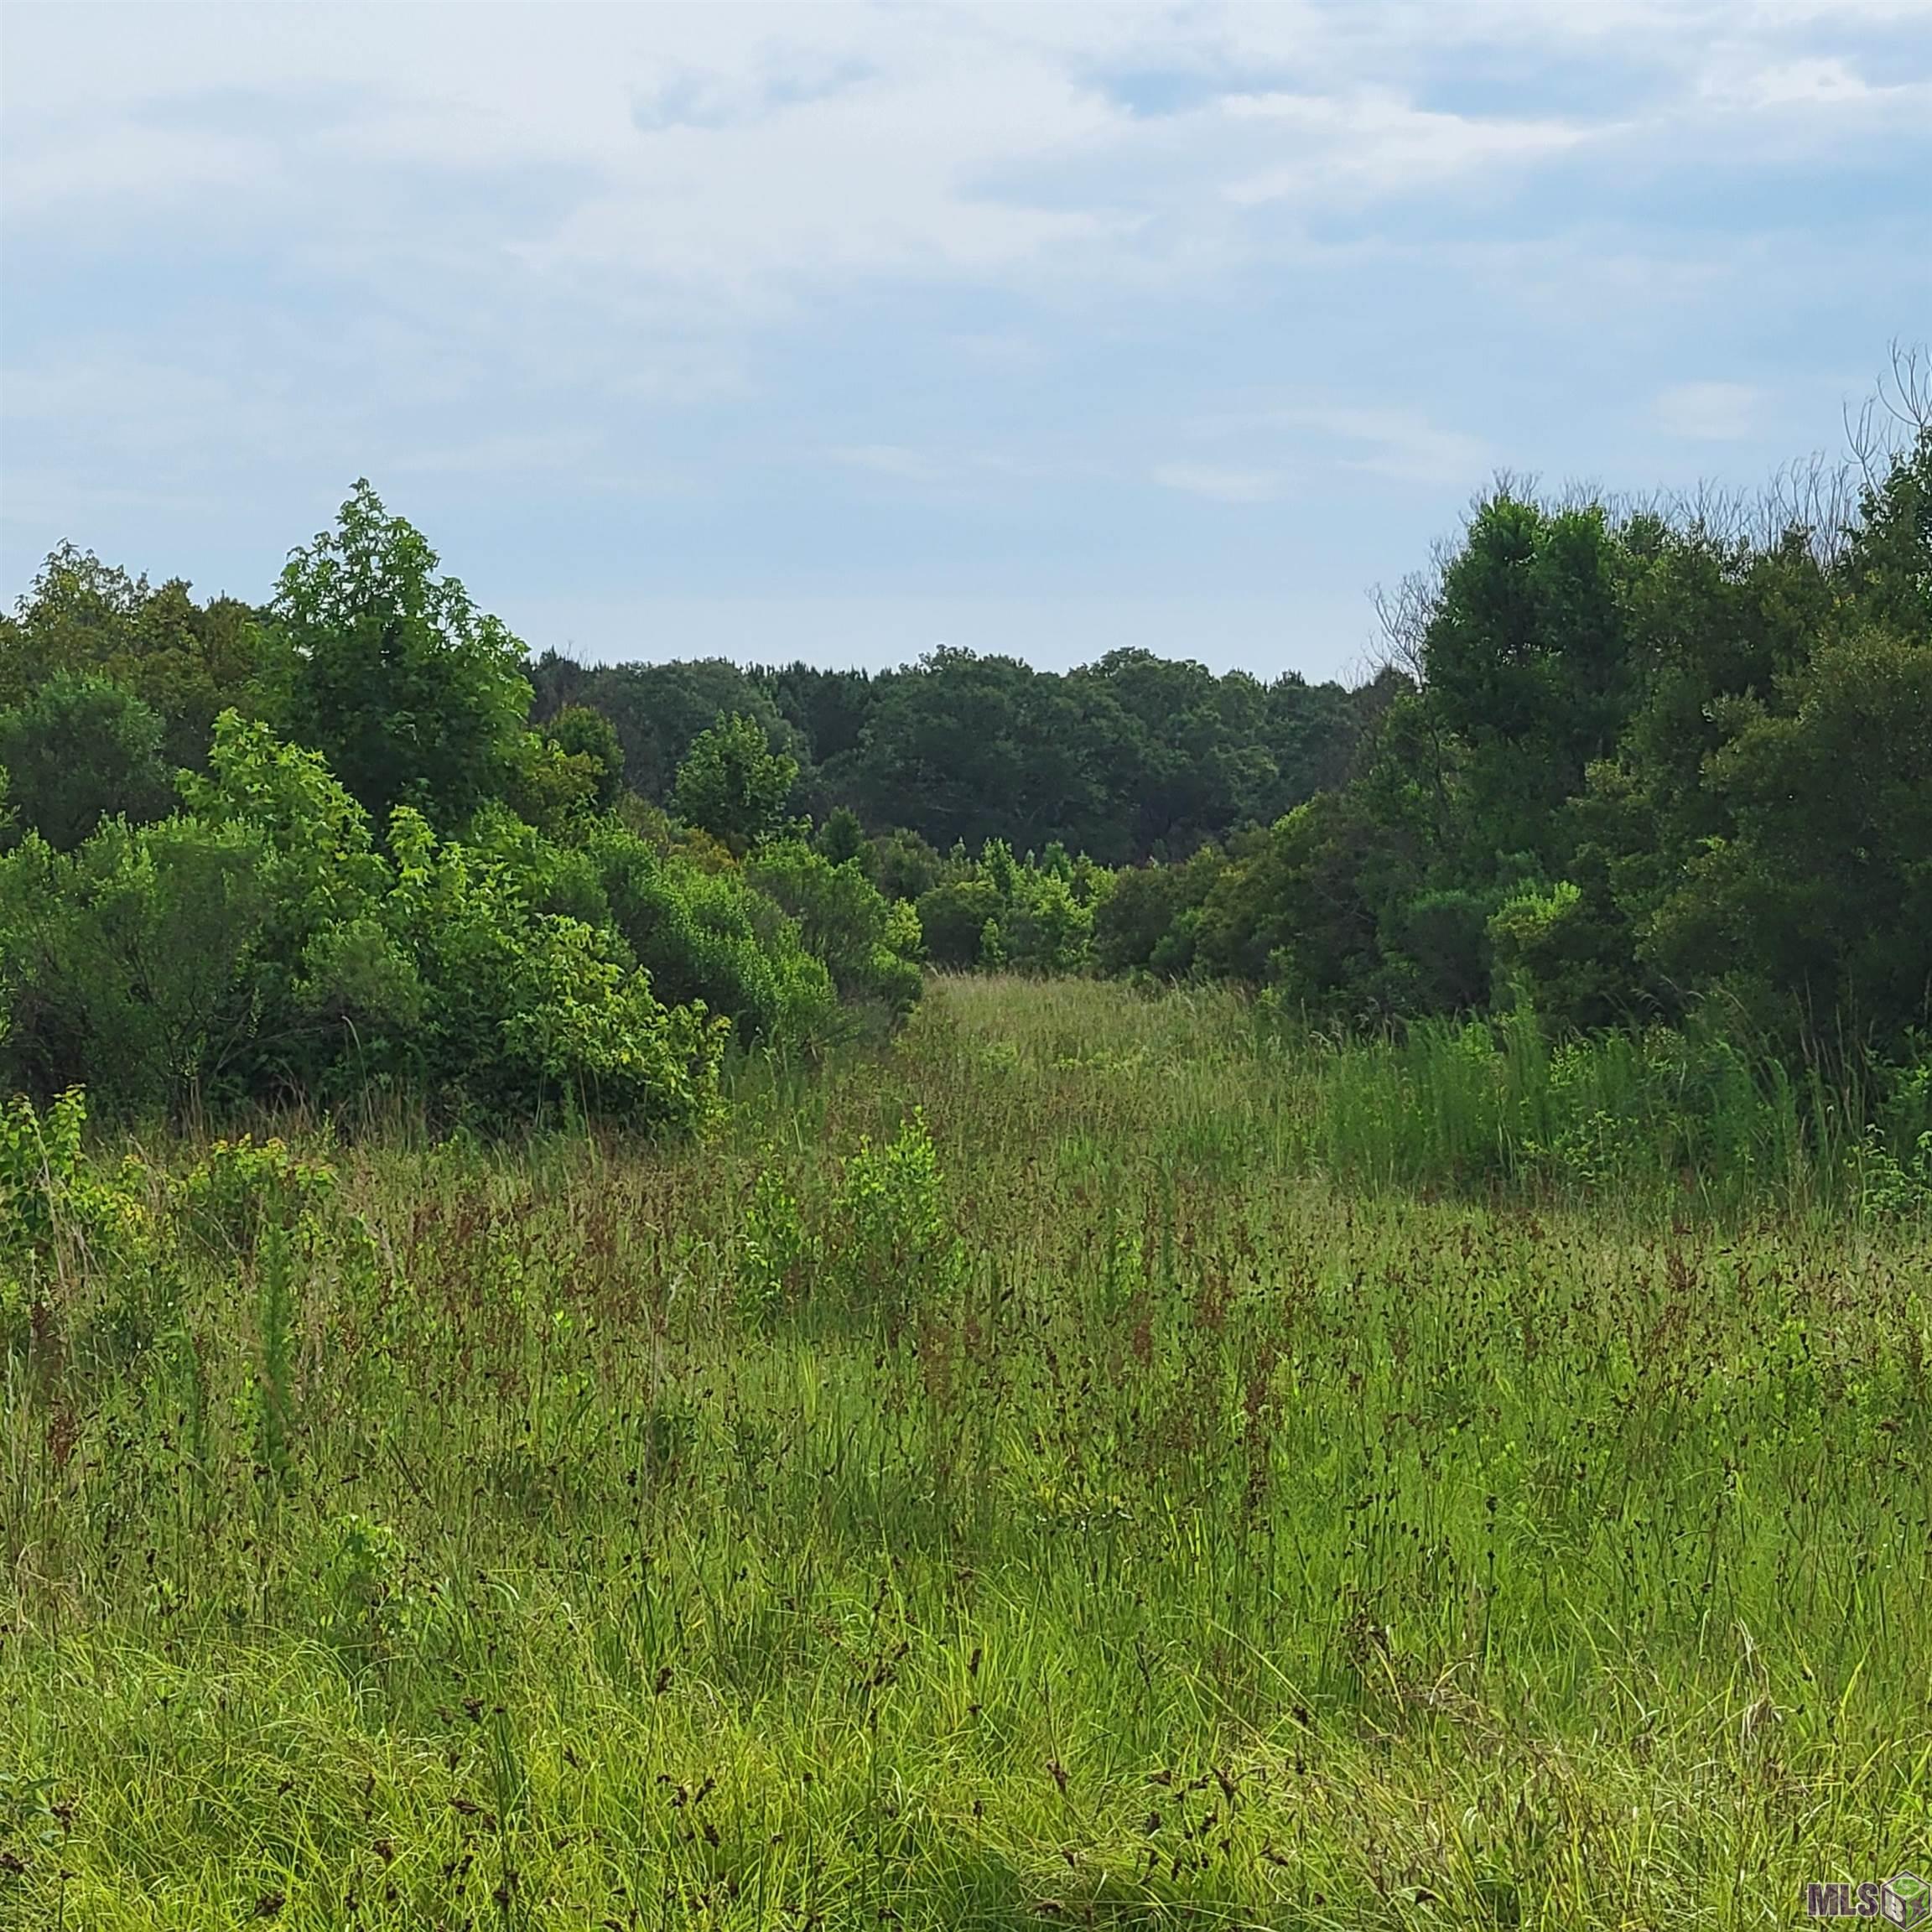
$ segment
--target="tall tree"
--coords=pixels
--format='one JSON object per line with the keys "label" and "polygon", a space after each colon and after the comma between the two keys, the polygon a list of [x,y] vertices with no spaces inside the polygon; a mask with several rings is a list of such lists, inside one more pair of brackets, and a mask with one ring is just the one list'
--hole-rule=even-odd
{"label": "tall tree", "polygon": [[531,688],[523,673],[525,649],[497,618],[478,611],[459,580],[437,573],[439,558],[422,535],[402,517],[391,516],[366,479],[342,506],[336,527],[291,553],[270,609],[295,656],[288,719],[293,736],[323,753],[342,781],[381,825],[397,805],[411,804],[440,828],[460,827],[484,802],[503,795],[517,772]]}
{"label": "tall tree", "polygon": [[678,771],[673,796],[679,814],[740,854],[776,828],[798,770],[795,759],[771,751],[763,729],[755,719],[733,714],[699,735]]}
{"label": "tall tree", "polygon": [[20,704],[48,680],[63,673],[102,676],[143,701],[162,721],[161,756],[170,767],[200,767],[206,763],[215,719],[223,709],[234,709],[250,717],[272,715],[281,701],[283,655],[247,604],[224,596],[197,605],[185,581],[172,579],[157,588],[70,543],[53,551],[12,616],[0,619],[0,707]]}

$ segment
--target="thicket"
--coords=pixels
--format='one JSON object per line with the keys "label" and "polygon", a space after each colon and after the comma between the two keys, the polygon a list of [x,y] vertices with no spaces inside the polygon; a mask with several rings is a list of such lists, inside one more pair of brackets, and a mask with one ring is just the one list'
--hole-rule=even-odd
{"label": "thicket", "polygon": [[1830,529],[1789,524],[1754,539],[1701,518],[1542,504],[1505,491],[1483,501],[1435,581],[1416,588],[1400,628],[1415,680],[1389,706],[1352,781],[1185,867],[1159,868],[1099,913],[1097,936],[1111,964],[1197,969],[1269,985],[1308,1010],[1353,1022],[1530,1006],[1559,1032],[1722,1013],[1730,1031],[1825,1053],[1856,1043],[1909,1048],[1932,1015],[1932,425],[1926,419],[1861,492],[1853,515]]}
{"label": "thicket", "polygon": [[934,963],[1215,977],[1260,987],[1321,1021],[1358,1027],[1532,1008],[1554,1034],[1689,1021],[1697,1013],[1785,1060],[1920,1052],[1932,992],[1932,430],[1924,370],[1906,357],[1888,398],[1894,435],[1867,418],[1856,482],[1814,472],[1809,491],[1774,490],[1757,512],[1706,500],[1678,507],[1545,500],[1507,485],[1478,502],[1458,541],[1386,605],[1390,664],[1358,692],[1255,681],[1124,652],[1061,678],[952,650],[885,676],[697,663],[588,668],[548,656],[533,668],[540,711],[569,700],[603,709],[646,792],[709,706],[731,704],[798,768],[791,803],[818,817],[818,847],[916,906]]}
{"label": "thicket", "polygon": [[567,707],[533,730],[523,647],[439,569],[434,552],[361,485],[334,529],[293,553],[272,603],[255,612],[224,600],[197,607],[181,583],[154,589],[69,547],[55,553],[0,639],[0,730],[9,808],[0,851],[0,1086],[44,1098],[85,1086],[99,1108],[129,1117],[291,1102],[355,1111],[394,1104],[489,1123],[589,1114],[688,1131],[716,1111],[720,1062],[731,1041],[786,1056],[815,1052],[843,1028],[839,995],[902,1013],[918,995],[917,921],[891,908],[860,871],[776,845],[756,875],[740,860],[771,831],[793,773],[744,719],[719,719],[688,750],[686,823],[647,807],[621,785],[621,748],[601,716]]}

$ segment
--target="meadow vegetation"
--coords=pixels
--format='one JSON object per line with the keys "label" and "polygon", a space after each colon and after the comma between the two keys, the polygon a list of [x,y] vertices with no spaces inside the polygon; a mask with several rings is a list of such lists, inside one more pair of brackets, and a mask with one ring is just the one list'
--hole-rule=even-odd
{"label": "meadow vegetation", "polygon": [[1932,1820],[1932,1230],[1918,1202],[1813,1173],[1752,1198],[1700,1196],[1671,1164],[1417,1166],[1429,1059],[1351,1059],[1231,994],[984,977],[942,979],[895,1041],[847,1046],[816,1075],[746,1057],[708,1141],[652,1145],[579,1130],[502,1140],[283,1121],[283,1138],[101,1138],[85,1146],[78,1102],[8,1114],[0,1166],[6,1382],[0,1464],[0,1924],[38,1927],[1015,1927],[1036,1924],[1742,1926],[1783,1919],[1810,1881],[1888,1873],[1922,1857]]}

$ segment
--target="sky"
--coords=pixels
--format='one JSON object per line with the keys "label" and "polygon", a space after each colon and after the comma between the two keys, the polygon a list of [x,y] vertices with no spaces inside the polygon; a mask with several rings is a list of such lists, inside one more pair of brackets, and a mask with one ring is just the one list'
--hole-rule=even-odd
{"label": "sky", "polygon": [[283,5],[16,4],[0,7],[0,598],[10,605],[63,538],[133,569],[256,600],[363,475],[528,645],[600,661],[701,655],[881,666],[948,644],[1062,667],[1127,645],[1273,675],[1361,676],[1379,647],[1373,594],[1423,564],[1498,474],[1624,492],[1753,487],[1811,451],[1836,451],[1897,340],[1932,338],[1932,4],[1280,4],[1246,8]]}

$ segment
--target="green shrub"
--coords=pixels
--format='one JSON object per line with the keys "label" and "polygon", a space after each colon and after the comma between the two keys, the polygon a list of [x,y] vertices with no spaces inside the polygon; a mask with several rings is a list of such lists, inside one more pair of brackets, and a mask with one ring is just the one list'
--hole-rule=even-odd
{"label": "green shrub", "polygon": [[1525,885],[1507,898],[1488,921],[1498,998],[1524,1000],[1560,1031],[1613,1025],[1627,977],[1615,965],[1613,935],[1603,915],[1576,883],[1565,880],[1547,887]]}
{"label": "green shrub", "polygon": [[662,1002],[610,916],[597,863],[499,813],[481,816],[473,841],[439,840],[413,808],[395,813],[389,858],[375,849],[367,817],[317,757],[228,714],[219,722],[209,773],[184,777],[188,813],[137,828],[113,820],[67,855],[34,835],[0,860],[0,990],[8,1025],[0,1041],[0,1069],[11,1085],[45,1094],[83,1083],[113,1111],[135,1114],[206,1100],[348,1098],[387,1089],[497,1119],[522,1116],[549,1103],[686,1130],[711,1116],[726,1021],[709,1016],[701,971],[675,1008]]}
{"label": "green shrub", "polygon": [[216,1138],[205,1154],[171,1190],[171,1206],[199,1241],[224,1251],[252,1254],[264,1227],[292,1228],[302,1217],[316,1215],[335,1191],[338,1178],[330,1165],[295,1154],[279,1136],[260,1141],[247,1135],[236,1139]]}
{"label": "green shrub", "polygon": [[430,1092],[481,1104],[486,1114],[527,1114],[548,1100],[683,1130],[702,1125],[717,1106],[717,1074],[729,1021],[710,1018],[699,1005],[664,1007],[615,933],[532,906],[526,879],[501,860],[437,839],[418,813],[399,808],[391,832],[398,877],[387,906],[387,923],[432,991],[422,1022],[405,1043],[412,1069]]}
{"label": "green shrub", "polygon": [[1015,879],[1010,911],[1001,929],[1008,962],[1021,970],[1047,976],[1082,971],[1092,963],[1094,914],[1091,906],[1078,902],[1068,881],[1055,872],[1026,870]]}
{"label": "green shrub", "polygon": [[58,850],[72,849],[105,818],[152,819],[166,813],[173,802],[170,776],[163,759],[164,720],[141,699],[99,676],[61,672],[48,680],[22,705],[0,712],[0,765],[8,772],[8,795],[21,828],[35,830]]}
{"label": "green shrub", "polygon": [[155,1231],[145,1165],[131,1156],[115,1171],[86,1159],[82,1150],[87,1108],[83,1093],[71,1088],[40,1109],[22,1097],[0,1108],[0,1348],[11,1352],[26,1345],[32,1317],[60,1278],[85,1268],[141,1260],[150,1249]]}
{"label": "green shrub", "polygon": [[942,1299],[957,1285],[963,1266],[963,1249],[953,1228],[945,1182],[922,1111],[916,1109],[891,1143],[877,1146],[866,1136],[846,1163],[834,1210],[839,1240],[833,1263],[833,1280],[844,1306],[875,1312],[896,1321],[911,1307]]}
{"label": "green shrub", "polygon": [[806,946],[824,960],[842,998],[877,1003],[902,1015],[918,1001],[922,983],[917,958],[920,938],[919,927],[886,901],[854,860],[836,866],[802,841],[787,840],[763,847],[747,864],[746,878],[797,921]]}
{"label": "green shrub", "polygon": [[916,904],[927,958],[936,966],[961,970],[990,962],[983,940],[989,926],[997,935],[1005,904],[996,885],[988,877],[965,877],[946,880],[922,894]]}
{"label": "green shrub", "polygon": [[837,994],[825,963],[806,948],[797,922],[733,868],[711,872],[680,851],[666,852],[621,826],[605,824],[586,848],[605,897],[610,923],[648,975],[654,995],[669,1005],[699,1000],[732,1020],[740,1042],[781,1051],[817,1050],[835,1030]]}
{"label": "green shrub", "polygon": [[1383,921],[1382,943],[1385,954],[1407,983],[1405,1005],[1420,1011],[1455,1014],[1478,1010],[1489,998],[1493,963],[1488,922],[1493,901],[1481,894],[1443,889],[1423,893],[1399,904]]}
{"label": "green shrub", "polygon": [[10,1088],[44,1096],[83,1084],[112,1111],[138,1113],[174,1106],[219,1087],[247,1052],[262,1017],[256,967],[274,906],[263,873],[264,841],[257,829],[175,818],[138,828],[112,820],[70,854],[56,853],[35,836],[0,859],[0,991],[8,1023],[0,1042],[0,1077]]}
{"label": "green shrub", "polygon": [[756,1178],[736,1253],[737,1311],[741,1319],[755,1322],[805,1298],[817,1249],[797,1198],[768,1157]]}
{"label": "green shrub", "polygon": [[1210,884],[1220,855],[1204,854],[1183,865],[1154,864],[1121,870],[1112,890],[1093,915],[1093,948],[1096,963],[1104,972],[1119,974],[1142,969],[1171,977],[1185,974],[1192,963],[1198,907]]}

